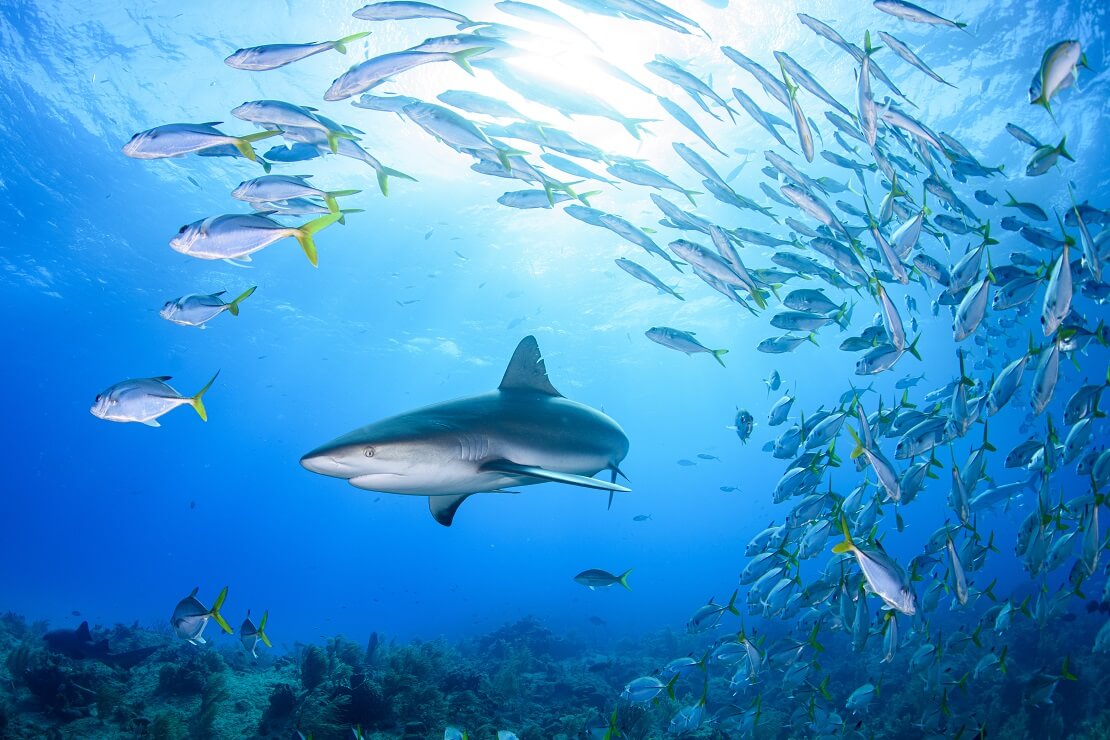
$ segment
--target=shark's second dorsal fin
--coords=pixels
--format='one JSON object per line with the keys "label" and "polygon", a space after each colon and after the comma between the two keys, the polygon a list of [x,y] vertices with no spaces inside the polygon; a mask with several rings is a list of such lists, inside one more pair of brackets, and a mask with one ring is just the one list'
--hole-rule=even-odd
{"label": "shark's second dorsal fin", "polygon": [[512,390],[530,391],[552,396],[562,396],[551,384],[535,337],[530,335],[522,339],[512,356],[499,387],[499,391]]}

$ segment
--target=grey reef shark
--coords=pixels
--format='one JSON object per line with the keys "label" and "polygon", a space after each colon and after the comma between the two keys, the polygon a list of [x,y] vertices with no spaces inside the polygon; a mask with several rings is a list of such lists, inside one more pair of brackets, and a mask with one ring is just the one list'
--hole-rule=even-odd
{"label": "grey reef shark", "polygon": [[[504,492],[511,488],[547,482],[555,482],[609,491],[611,507],[613,493],[632,490],[615,482],[630,445],[624,432],[614,420],[602,412],[564,397],[551,384],[535,337],[527,336],[518,344],[498,388],[491,392],[436,404],[378,421],[340,436],[304,455],[299,462],[309,471],[346,480],[359,489],[387,493],[427,496],[431,513],[438,523],[449,527],[460,505],[471,495],[482,492]],[[610,483],[591,477],[603,470],[610,470]]]}

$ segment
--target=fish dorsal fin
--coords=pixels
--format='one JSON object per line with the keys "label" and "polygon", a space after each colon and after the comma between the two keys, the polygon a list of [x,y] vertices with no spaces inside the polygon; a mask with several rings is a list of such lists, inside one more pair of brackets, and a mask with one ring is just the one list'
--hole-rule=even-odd
{"label": "fish dorsal fin", "polygon": [[88,623],[87,621],[83,621],[76,630],[76,637],[83,642],[91,642],[91,635]]}
{"label": "fish dorsal fin", "polygon": [[551,384],[535,337],[530,335],[522,339],[511,358],[499,387],[499,390],[531,391],[547,395],[561,397],[560,393]]}

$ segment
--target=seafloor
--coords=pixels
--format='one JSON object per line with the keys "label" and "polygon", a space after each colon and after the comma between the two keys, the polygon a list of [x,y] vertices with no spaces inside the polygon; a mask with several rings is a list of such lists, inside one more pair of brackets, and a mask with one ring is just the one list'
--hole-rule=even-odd
{"label": "seafloor", "polygon": [[[708,690],[707,716],[734,718],[705,724],[689,738],[727,738],[744,736],[734,723],[744,709],[759,708],[754,737],[905,737],[1110,738],[1110,656],[1090,652],[1095,633],[1106,617],[1097,610],[1069,615],[1051,631],[1039,630],[1031,620],[1016,624],[1009,644],[1018,654],[1007,658],[1007,671],[973,683],[963,680],[983,651],[972,645],[992,640],[988,629],[949,642],[949,654],[942,658],[949,704],[973,711],[978,727],[948,727],[903,654],[879,673],[851,651],[847,634],[825,634],[818,664],[832,681],[785,691],[773,655],[758,682],[732,694],[723,670],[694,671],[676,686],[679,698],[632,706],[618,698],[630,679],[651,673],[675,656],[703,654],[712,637],[665,631],[647,637],[616,639],[613,625],[597,626],[592,633],[557,635],[530,617],[483,636],[454,643],[441,639],[402,644],[373,635],[364,645],[339,636],[321,645],[292,645],[287,654],[264,652],[256,661],[229,636],[203,646],[189,645],[162,631],[119,625],[110,629],[92,628],[95,640],[108,639],[112,654],[144,647],[159,647],[150,657],[129,670],[94,659],[72,659],[49,649],[43,638],[48,626],[8,613],[0,619],[0,737],[15,738],[298,738],[298,731],[317,740],[352,738],[356,726],[369,738],[442,738],[446,725],[467,729],[470,738],[496,738],[498,730],[511,730],[523,740],[602,738],[615,715],[622,739],[666,737],[670,717]],[[1030,706],[1024,695],[1027,680],[1040,666],[1058,663],[1067,656],[1078,681],[1061,681],[1050,705]],[[880,698],[861,716],[844,709],[845,691],[869,680],[880,682]],[[809,715],[827,689],[843,723],[815,725]],[[953,646],[967,645],[965,656]]]}

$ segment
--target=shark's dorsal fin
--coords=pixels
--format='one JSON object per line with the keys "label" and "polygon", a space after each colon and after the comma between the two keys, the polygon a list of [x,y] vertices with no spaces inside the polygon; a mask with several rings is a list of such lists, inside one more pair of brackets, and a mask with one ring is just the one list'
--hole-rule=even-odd
{"label": "shark's dorsal fin", "polygon": [[76,637],[83,642],[91,642],[91,635],[88,623],[87,621],[83,621],[76,630]]}
{"label": "shark's dorsal fin", "polygon": [[498,390],[513,390],[530,391],[558,397],[562,395],[551,384],[535,337],[530,335],[522,339],[512,356]]}
{"label": "shark's dorsal fin", "polygon": [[428,496],[429,509],[434,519],[440,524],[444,526],[450,527],[453,521],[454,516],[461,503],[467,499],[471,494],[463,494],[452,496],[448,495],[432,496]]}

